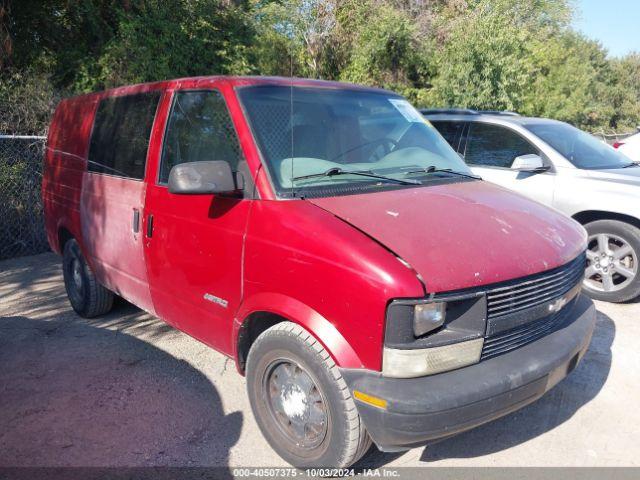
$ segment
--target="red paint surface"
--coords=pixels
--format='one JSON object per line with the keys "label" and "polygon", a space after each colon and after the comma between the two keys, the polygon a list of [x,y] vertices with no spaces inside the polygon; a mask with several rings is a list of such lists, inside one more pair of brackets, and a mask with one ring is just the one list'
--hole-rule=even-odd
{"label": "red paint surface", "polygon": [[424,278],[428,293],[454,290],[503,281],[533,274],[560,266],[575,258],[586,246],[586,237],[583,229],[574,221],[520,195],[485,182],[474,181],[439,186],[415,188],[362,195],[312,199],[311,202],[327,210],[371,235],[408,262]]}
{"label": "red paint surface", "polygon": [[[216,77],[201,77],[120,88],[63,101],[58,107],[50,129],[43,182],[43,194],[47,233],[52,248],[57,252],[62,228],[76,238],[101,281],[133,302],[224,353],[235,357],[239,327],[254,312],[270,312],[303,325],[326,347],[341,367],[380,369],[386,304],[395,297],[421,297],[427,293],[415,272],[424,278],[428,292],[439,292],[501,281],[550,269],[572,259],[584,246],[585,234],[577,224],[551,210],[487,183],[471,182],[311,200],[277,200],[261,165],[260,156],[233,88],[258,82],[344,88],[344,84],[293,79]],[[224,96],[258,194],[259,200],[224,198],[211,195],[181,196],[172,194],[156,181],[166,119],[176,89],[219,89]],[[153,90],[164,91],[151,135],[145,180],[138,181],[86,172],[86,158],[93,119],[98,101],[105,96],[129,94]],[[136,235],[130,227],[134,208],[140,209],[140,232]],[[153,237],[145,237],[148,216],[154,215]],[[225,306],[204,299],[207,293],[228,301]],[[395,254],[411,265],[407,268]]]}

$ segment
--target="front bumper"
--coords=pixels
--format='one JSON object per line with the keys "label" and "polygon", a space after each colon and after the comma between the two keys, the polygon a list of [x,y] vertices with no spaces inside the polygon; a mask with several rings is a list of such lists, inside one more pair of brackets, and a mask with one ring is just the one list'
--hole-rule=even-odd
{"label": "front bumper", "polygon": [[373,441],[383,451],[403,450],[462,432],[510,413],[538,399],[573,370],[587,350],[595,325],[595,306],[586,296],[582,295],[565,307],[566,318],[561,328],[534,342],[504,354],[461,369],[430,376],[406,379],[382,377],[380,372],[361,369],[343,369],[342,373],[351,391],[356,390],[387,400],[387,409],[382,409],[356,400],[358,410]]}

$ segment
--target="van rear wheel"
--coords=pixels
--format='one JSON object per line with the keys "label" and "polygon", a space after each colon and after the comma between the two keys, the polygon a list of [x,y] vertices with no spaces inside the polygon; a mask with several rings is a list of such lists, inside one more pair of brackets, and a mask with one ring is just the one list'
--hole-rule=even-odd
{"label": "van rear wheel", "polygon": [[623,302],[631,300],[640,295],[640,229],[630,224],[614,220],[598,220],[585,225],[588,235],[587,264],[583,286],[586,293],[594,299],[610,302]]}
{"label": "van rear wheel", "polygon": [[348,388],[335,363],[323,347],[308,331],[291,322],[283,322],[270,327],[256,339],[250,350],[246,366],[248,395],[255,418],[263,434],[273,449],[284,459],[297,468],[344,468],[351,465],[364,455],[371,445],[371,441],[364,427]]}
{"label": "van rear wheel", "polygon": [[84,257],[76,240],[72,239],[65,243],[63,253],[63,273],[66,292],[71,305],[75,312],[86,318],[91,318],[106,313],[112,309],[114,294],[109,290],[99,283]]}

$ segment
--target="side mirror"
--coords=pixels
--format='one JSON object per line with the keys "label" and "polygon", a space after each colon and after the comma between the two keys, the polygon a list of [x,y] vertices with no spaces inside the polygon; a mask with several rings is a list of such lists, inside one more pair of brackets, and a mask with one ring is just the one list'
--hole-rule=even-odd
{"label": "side mirror", "polygon": [[534,173],[541,173],[547,171],[550,167],[544,164],[543,159],[539,155],[535,154],[525,154],[527,155],[522,155],[515,158],[512,164],[511,169],[516,170],[521,172]]}
{"label": "side mirror", "polygon": [[169,192],[176,194],[213,194],[232,193],[239,190],[229,163],[225,161],[202,161],[179,164],[173,167],[170,172],[168,182],[168,186]]}

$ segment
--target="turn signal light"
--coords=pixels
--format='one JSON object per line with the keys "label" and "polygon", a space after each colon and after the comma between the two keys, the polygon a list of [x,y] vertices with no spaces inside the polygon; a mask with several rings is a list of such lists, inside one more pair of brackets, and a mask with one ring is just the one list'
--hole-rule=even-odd
{"label": "turn signal light", "polygon": [[362,402],[378,408],[385,409],[387,408],[387,401],[381,398],[377,397],[356,390],[353,391],[353,396],[357,399]]}

